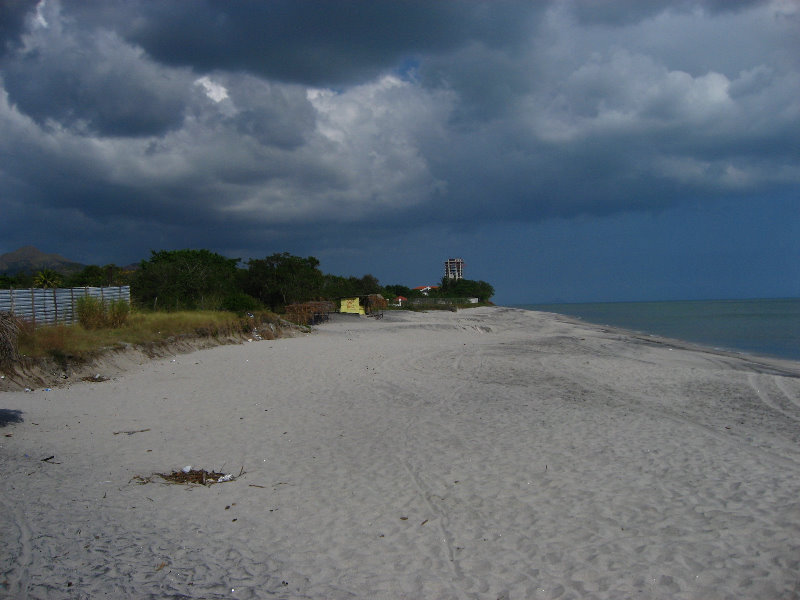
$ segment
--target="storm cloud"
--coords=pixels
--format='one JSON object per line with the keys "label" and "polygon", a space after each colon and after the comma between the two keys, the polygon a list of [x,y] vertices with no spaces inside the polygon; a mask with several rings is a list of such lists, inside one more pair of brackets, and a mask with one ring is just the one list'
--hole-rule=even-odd
{"label": "storm cloud", "polygon": [[[0,29],[0,204],[4,252],[32,242],[88,262],[136,260],[161,247],[202,247],[246,258],[286,250],[329,256],[337,267],[358,254],[357,248],[381,243],[418,245],[434,231],[457,252],[468,252],[476,231],[520,230],[558,220],[611,219],[627,214],[656,215],[689,207],[795,200],[800,189],[800,5],[792,1],[748,2],[395,2],[287,1],[265,2],[70,2],[4,3]],[[384,279],[409,272],[387,260]],[[351,267],[376,270],[374,260]]]}

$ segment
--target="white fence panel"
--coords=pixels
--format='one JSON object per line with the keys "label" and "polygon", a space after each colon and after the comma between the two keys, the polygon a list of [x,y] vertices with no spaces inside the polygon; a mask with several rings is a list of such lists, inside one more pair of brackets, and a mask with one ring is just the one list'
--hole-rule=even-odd
{"label": "white fence panel", "polygon": [[36,288],[24,289],[0,290],[0,312],[8,312],[37,326],[50,324],[63,323],[69,324],[77,322],[77,313],[75,307],[77,300],[85,295],[98,298],[105,302],[116,300],[122,300],[130,304],[130,286],[106,287],[55,288],[49,289]]}

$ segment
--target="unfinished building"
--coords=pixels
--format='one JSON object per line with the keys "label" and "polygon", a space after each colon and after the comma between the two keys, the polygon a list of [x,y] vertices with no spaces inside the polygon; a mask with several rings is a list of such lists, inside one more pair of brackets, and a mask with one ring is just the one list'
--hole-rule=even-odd
{"label": "unfinished building", "polygon": [[463,271],[465,263],[462,258],[450,258],[445,261],[445,279],[458,280],[463,279]]}

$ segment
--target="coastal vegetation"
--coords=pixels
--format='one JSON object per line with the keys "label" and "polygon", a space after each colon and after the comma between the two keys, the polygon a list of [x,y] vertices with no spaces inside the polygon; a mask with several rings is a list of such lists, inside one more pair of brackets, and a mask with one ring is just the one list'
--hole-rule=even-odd
{"label": "coastal vegetation", "polygon": [[266,339],[277,337],[280,331],[280,317],[266,310],[244,315],[223,311],[197,310],[193,311],[153,312],[134,312],[121,324],[109,324],[102,327],[75,325],[58,325],[35,328],[27,323],[18,323],[18,339],[16,352],[20,355],[36,359],[50,357],[80,359],[107,349],[119,349],[129,345],[145,346],[163,344],[195,337],[223,339],[241,339],[255,335]]}
{"label": "coastal vegetation", "polygon": [[19,320],[9,314],[4,313],[0,313],[0,364],[18,359],[18,339],[21,324]]}
{"label": "coastal vegetation", "polygon": [[76,304],[76,310],[78,318],[78,322],[86,329],[118,328],[124,326],[127,322],[130,311],[130,305],[125,300],[113,300],[104,302],[98,298],[89,296],[85,296],[77,299]]}
{"label": "coastal vegetation", "polygon": [[[35,328],[27,323],[18,323],[18,352],[29,357],[58,356],[78,356],[105,348],[128,344],[149,344],[183,336],[227,337],[246,334],[270,324],[277,324],[288,306],[347,297],[380,294],[390,301],[399,295],[408,299],[424,296],[421,291],[397,284],[384,286],[370,273],[358,278],[323,273],[318,259],[312,256],[302,257],[283,252],[244,262],[236,258],[229,258],[205,249],[155,250],[137,265],[124,268],[113,264],[74,267],[63,274],[46,266],[36,272],[22,271],[0,276],[0,288],[41,287],[69,287],[131,285],[131,304],[121,301],[104,302],[96,298],[81,298],[76,305],[78,323],[70,326],[59,325]],[[443,279],[440,286],[431,290],[428,295],[435,298],[478,298],[480,302],[488,302],[495,291],[490,284],[480,281]]]}
{"label": "coastal vegetation", "polygon": [[434,295],[444,298],[453,297],[474,298],[478,298],[479,302],[488,302],[494,294],[494,287],[485,281],[477,281],[465,279],[452,280],[444,277],[438,290],[433,291]]}
{"label": "coastal vegetation", "polygon": [[[379,294],[390,300],[398,296],[411,298],[424,296],[421,291],[401,284],[382,285],[375,276],[368,274],[358,277],[324,273],[320,268],[320,261],[313,256],[302,257],[283,252],[244,262],[237,258],[228,258],[205,249],[153,250],[149,258],[129,267],[88,265],[62,273],[48,267],[32,272],[24,270],[0,275],[0,288],[49,287],[68,287],[130,285],[134,306],[140,310],[225,310],[241,313],[265,308],[281,313],[286,305],[322,299],[330,300],[342,297]],[[495,290],[488,282],[464,279],[450,280],[443,278],[440,285],[427,293],[432,298],[478,298],[480,302],[489,302]]]}
{"label": "coastal vegetation", "polygon": [[33,281],[34,287],[45,288],[56,288],[62,285],[63,278],[58,273],[50,269],[45,268],[35,274]]}

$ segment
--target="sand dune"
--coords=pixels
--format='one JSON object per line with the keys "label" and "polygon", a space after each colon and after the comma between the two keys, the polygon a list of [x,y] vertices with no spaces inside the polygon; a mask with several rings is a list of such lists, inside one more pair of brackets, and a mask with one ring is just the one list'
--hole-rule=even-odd
{"label": "sand dune", "polygon": [[[0,594],[15,598],[509,598],[800,598],[800,364],[703,351],[664,340],[576,323],[553,315],[503,308],[479,308],[458,312],[388,313],[382,321],[341,315],[308,336],[209,349],[144,364],[102,383],[84,383],[58,390],[0,394]],[[134,480],[187,465],[241,475],[235,481],[203,487]]]}

